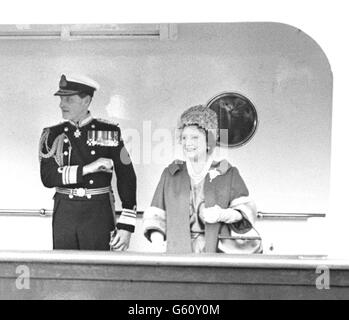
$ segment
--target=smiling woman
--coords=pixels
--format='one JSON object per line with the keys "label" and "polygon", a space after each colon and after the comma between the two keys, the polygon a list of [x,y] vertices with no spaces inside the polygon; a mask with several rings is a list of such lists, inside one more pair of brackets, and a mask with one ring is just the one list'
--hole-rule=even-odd
{"label": "smiling woman", "polygon": [[181,131],[181,141],[186,161],[176,160],[165,169],[155,192],[150,208],[144,212],[144,233],[147,239],[151,241],[155,250],[179,253],[188,252],[200,253],[205,252],[248,253],[262,253],[261,238],[248,240],[234,239],[234,235],[241,234],[249,236],[258,234],[253,226],[256,216],[256,209],[254,203],[249,197],[249,192],[237,169],[233,167],[225,160],[214,162],[211,156],[216,144],[218,129],[217,115],[213,110],[201,105],[189,108],[180,116],[179,127]]}

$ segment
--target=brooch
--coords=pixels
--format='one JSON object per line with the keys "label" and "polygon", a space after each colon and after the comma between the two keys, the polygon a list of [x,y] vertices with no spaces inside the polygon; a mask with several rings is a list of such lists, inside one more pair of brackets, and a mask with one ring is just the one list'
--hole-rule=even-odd
{"label": "brooch", "polygon": [[213,182],[211,181],[217,177],[217,176],[221,175],[220,170],[219,172],[216,168],[214,169],[209,170],[209,172],[210,182]]}

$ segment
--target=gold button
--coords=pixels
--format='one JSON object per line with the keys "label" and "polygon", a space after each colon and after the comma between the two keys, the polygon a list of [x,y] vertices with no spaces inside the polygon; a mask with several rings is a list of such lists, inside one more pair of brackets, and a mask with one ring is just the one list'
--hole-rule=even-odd
{"label": "gold button", "polygon": [[91,124],[91,128],[94,129],[95,127],[94,123],[92,126]]}
{"label": "gold button", "polygon": [[66,132],[68,132],[69,128],[68,130],[68,127],[65,127],[64,130]]}
{"label": "gold button", "polygon": [[65,151],[64,154],[66,157],[68,155],[68,151]]}
{"label": "gold button", "polygon": [[92,185],[94,182],[93,180],[90,180],[89,183],[90,184]]}
{"label": "gold button", "polygon": [[67,139],[68,138],[64,139],[64,143],[68,143],[70,141]]}
{"label": "gold button", "polygon": [[95,153],[95,150],[92,150],[91,153],[91,155],[95,155],[96,151]]}

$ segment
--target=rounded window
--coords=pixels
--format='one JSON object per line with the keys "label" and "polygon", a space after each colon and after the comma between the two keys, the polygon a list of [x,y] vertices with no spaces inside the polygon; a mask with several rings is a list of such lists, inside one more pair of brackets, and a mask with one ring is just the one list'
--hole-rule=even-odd
{"label": "rounded window", "polygon": [[257,112],[254,106],[250,100],[241,94],[233,92],[224,92],[213,97],[207,104],[207,106],[216,112],[218,117],[218,126],[220,130],[220,134],[217,143],[222,146],[237,147],[247,143],[253,136],[257,128],[258,122]]}

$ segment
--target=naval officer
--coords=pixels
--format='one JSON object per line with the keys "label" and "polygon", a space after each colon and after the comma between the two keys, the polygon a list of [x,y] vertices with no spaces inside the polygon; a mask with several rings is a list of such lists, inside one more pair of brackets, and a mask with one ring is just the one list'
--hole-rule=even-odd
{"label": "naval officer", "polygon": [[[53,249],[94,250],[128,250],[131,234],[135,230],[136,212],[136,175],[128,153],[124,146],[118,125],[99,119],[94,119],[88,110],[94,94],[99,88],[98,83],[91,79],[83,76],[70,77],[62,74],[59,84],[59,89],[54,95],[60,97],[60,106],[64,122],[44,129],[40,141],[40,148],[39,152],[41,179],[44,186],[55,189],[53,217]],[[116,175],[117,190],[122,204],[122,212],[119,219],[115,221],[114,199],[111,184],[113,170]]]}

